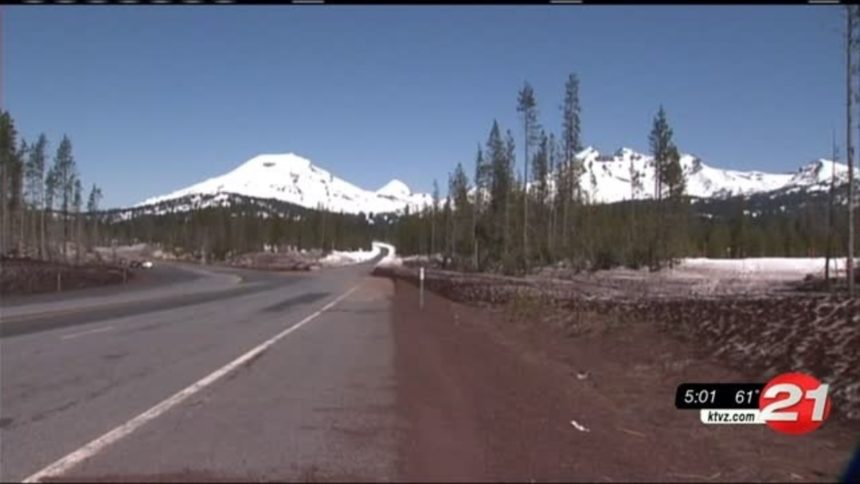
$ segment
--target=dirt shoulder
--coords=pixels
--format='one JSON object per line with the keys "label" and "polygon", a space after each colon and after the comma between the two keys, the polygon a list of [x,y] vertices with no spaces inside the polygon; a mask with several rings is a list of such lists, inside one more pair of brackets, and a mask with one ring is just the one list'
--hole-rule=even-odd
{"label": "dirt shoulder", "polygon": [[[575,331],[589,313],[606,316],[617,322],[645,322],[664,333],[695,346],[701,356],[752,375],[755,381],[764,382],[785,371],[806,371],[831,384],[833,398],[841,415],[860,421],[860,300],[842,296],[806,293],[784,294],[737,293],[707,296],[657,288],[644,293],[614,285],[616,281],[599,277],[570,281],[536,277],[524,278],[434,270],[427,270],[425,287],[457,302],[503,305],[522,316]],[[377,268],[377,273],[417,283],[418,269],[402,267]],[[660,280],[653,280],[650,285],[659,286]]]}
{"label": "dirt shoulder", "polygon": [[758,381],[754,375],[728,367],[695,351],[695,346],[675,338],[654,325],[598,312],[581,312],[577,324],[553,324],[547,313],[509,305],[490,307],[460,304],[428,291],[423,311],[417,308],[417,288],[409,282],[396,279],[392,314],[397,348],[398,410],[409,428],[404,434],[401,474],[405,480],[463,480],[616,481],[620,480],[689,481],[831,481],[837,479],[853,453],[858,427],[833,418],[815,433],[800,438],[780,435],[763,426],[707,426],[700,423],[697,411],[676,411],[673,398],[677,384],[684,381]]}

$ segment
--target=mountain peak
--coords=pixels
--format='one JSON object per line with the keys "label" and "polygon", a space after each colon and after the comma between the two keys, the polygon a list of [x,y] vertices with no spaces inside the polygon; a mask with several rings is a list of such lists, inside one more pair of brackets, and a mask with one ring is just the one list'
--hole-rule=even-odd
{"label": "mountain peak", "polygon": [[394,179],[376,192],[368,191],[335,176],[302,156],[290,152],[279,154],[260,154],[246,161],[230,172],[201,182],[166,195],[148,199],[138,205],[147,205],[194,195],[212,195],[231,194],[266,199],[275,199],[314,209],[320,208],[334,212],[357,213],[393,213],[408,209],[417,210],[430,203],[430,196],[425,194],[414,194],[404,182]]}
{"label": "mountain peak", "polygon": [[591,157],[595,157],[599,155],[599,151],[593,146],[589,145],[581,150],[580,152],[576,153],[575,157],[582,159],[586,159]]}
{"label": "mountain peak", "polygon": [[306,169],[311,167],[311,161],[292,152],[279,154],[260,154],[252,158],[244,163],[245,166],[258,166],[264,168],[288,168]]}
{"label": "mountain peak", "polygon": [[625,161],[636,160],[641,159],[647,156],[631,148],[627,147],[622,147],[617,150],[615,154],[615,158]]}
{"label": "mountain peak", "polygon": [[792,183],[807,185],[812,185],[822,183],[828,183],[834,175],[839,180],[847,176],[847,165],[822,158],[812,161],[800,167],[792,178]]}
{"label": "mountain peak", "polygon": [[411,189],[403,182],[397,179],[393,179],[374,193],[384,196],[390,196],[402,198],[409,197],[412,193]]}

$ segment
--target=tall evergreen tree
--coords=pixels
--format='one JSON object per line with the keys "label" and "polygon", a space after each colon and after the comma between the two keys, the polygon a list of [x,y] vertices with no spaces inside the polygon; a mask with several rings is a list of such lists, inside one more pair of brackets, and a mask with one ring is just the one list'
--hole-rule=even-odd
{"label": "tall evergreen tree", "polygon": [[664,231],[665,247],[664,255],[671,267],[683,251],[683,242],[689,223],[685,218],[687,214],[686,209],[685,193],[686,185],[682,167],[680,163],[680,153],[675,145],[671,144],[668,152],[668,156],[665,164],[663,184],[667,188],[668,205],[665,209],[668,213],[664,215],[666,222]]}
{"label": "tall evergreen tree", "polygon": [[549,140],[545,133],[541,132],[540,140],[537,145],[537,150],[534,155],[532,166],[533,190],[535,199],[538,205],[542,206],[546,203],[549,193],[548,177],[549,173]]}
{"label": "tall evergreen tree", "polygon": [[11,160],[10,168],[9,187],[10,241],[12,241],[17,253],[22,253],[24,249],[25,202],[24,195],[24,190],[25,182],[24,178],[25,170],[25,162],[29,148],[27,142],[22,139]]}
{"label": "tall evergreen tree", "polygon": [[661,105],[653,121],[652,128],[649,139],[654,165],[654,197],[657,202],[653,205],[657,211],[656,217],[657,221],[652,231],[651,241],[649,252],[650,266],[652,270],[658,270],[665,253],[665,211],[662,203],[665,188],[663,183],[667,181],[667,167],[669,163],[673,144],[672,140],[673,132],[669,126],[663,106]]}
{"label": "tall evergreen tree", "polygon": [[670,144],[667,155],[661,175],[661,185],[665,187],[667,196],[672,199],[677,199],[683,196],[685,189],[685,180],[682,168],[680,162],[680,154],[677,148],[674,144]]}
{"label": "tall evergreen tree", "polygon": [[655,200],[662,200],[664,193],[664,189],[663,182],[666,176],[665,172],[667,161],[670,155],[670,150],[672,146],[672,138],[673,134],[672,130],[669,126],[663,106],[661,105],[654,119],[649,139],[651,150],[654,160],[654,178],[655,182],[654,193]]}
{"label": "tall evergreen tree", "polygon": [[504,170],[507,175],[505,186],[507,190],[505,197],[506,206],[503,219],[505,243],[505,255],[508,259],[507,270],[509,271],[513,270],[513,262],[510,251],[514,245],[513,236],[514,199],[519,185],[515,179],[514,168],[516,166],[515,143],[513,134],[510,130],[506,130],[504,149],[504,154],[502,158]]}
{"label": "tall evergreen tree", "polygon": [[468,194],[469,188],[469,181],[461,163],[458,163],[451,178],[451,184],[449,190],[449,194],[453,201],[454,212],[452,226],[452,236],[454,253],[460,266],[462,266],[462,262],[471,250],[471,240],[469,240],[470,231],[467,230],[471,217],[471,208]]}
{"label": "tall evergreen tree", "polygon": [[546,234],[548,225],[548,210],[547,210],[549,194],[548,175],[549,175],[548,164],[548,138],[543,131],[537,146],[537,150],[534,155],[532,165],[532,176],[534,188],[531,196],[534,201],[533,220],[532,226],[533,226],[537,235],[534,245],[539,259],[544,263],[548,255],[547,252],[547,241],[543,238]]}
{"label": "tall evergreen tree", "polygon": [[565,93],[562,108],[562,131],[561,135],[562,151],[562,170],[564,174],[560,178],[561,182],[562,226],[562,237],[567,248],[566,255],[570,256],[569,250],[571,246],[569,242],[573,201],[579,201],[580,195],[580,178],[582,171],[581,166],[575,155],[582,149],[581,142],[581,123],[580,116],[581,110],[579,98],[579,80],[576,74],[572,73],[568,77],[565,83]]}
{"label": "tall evergreen tree", "polygon": [[446,268],[450,266],[453,261],[454,251],[454,239],[453,235],[455,231],[454,225],[454,218],[452,212],[452,199],[451,195],[453,183],[453,177],[449,172],[448,179],[448,194],[445,198],[443,209],[444,231],[443,229],[444,253],[444,264]]}
{"label": "tall evergreen tree", "polygon": [[16,144],[17,134],[11,114],[6,111],[0,111],[0,254],[5,254],[9,248],[10,240],[10,212],[9,208],[10,182],[10,176],[16,156]]}
{"label": "tall evergreen tree", "polygon": [[498,123],[494,121],[486,143],[486,151],[492,175],[490,181],[489,218],[492,222],[488,225],[488,231],[491,235],[491,245],[488,249],[492,251],[493,259],[499,260],[503,252],[508,250],[507,225],[507,216],[511,179],[511,175],[506,155],[505,145],[501,135]]}
{"label": "tall evergreen tree", "polygon": [[82,185],[80,178],[75,175],[72,184],[72,205],[74,213],[73,220],[73,236],[75,244],[75,250],[76,262],[80,263],[81,259],[81,254],[83,250],[82,231],[82,222],[81,211],[83,202]]}
{"label": "tall evergreen tree", "polygon": [[47,157],[46,153],[48,141],[45,134],[40,134],[35,143],[31,146],[26,166],[27,190],[32,210],[38,211],[38,218],[34,218],[32,226],[34,227],[34,240],[38,238],[37,246],[39,257],[46,257],[45,222],[45,205],[46,201],[45,182],[45,174]]}
{"label": "tall evergreen tree", "polygon": [[93,184],[91,188],[87,203],[87,211],[91,221],[91,227],[90,242],[92,246],[98,244],[99,214],[98,215],[99,206],[102,196],[102,192],[100,188]]}
{"label": "tall evergreen tree", "polygon": [[77,173],[75,161],[72,152],[72,143],[65,134],[59,145],[55,156],[53,170],[55,178],[56,187],[60,201],[60,212],[62,224],[62,253],[65,259],[67,256],[67,244],[70,235],[69,218],[70,209],[74,192],[74,184]]}
{"label": "tall evergreen tree", "polygon": [[440,199],[438,183],[434,177],[433,183],[432,204],[430,239],[429,247],[431,255],[435,255],[436,251],[436,240],[437,238],[436,229],[439,207],[439,203]]}
{"label": "tall evergreen tree", "polygon": [[48,213],[49,217],[45,224],[46,238],[45,236],[47,250],[45,255],[52,257],[53,250],[52,245],[53,232],[52,228],[54,224],[50,223],[53,219],[58,190],[58,177],[54,167],[48,169],[45,180],[45,201],[44,210]]}
{"label": "tall evergreen tree", "polygon": [[472,216],[473,263],[473,268],[478,271],[481,267],[479,250],[486,250],[487,240],[484,229],[483,218],[485,207],[485,200],[490,195],[492,187],[492,165],[485,160],[480,144],[477,150],[475,172],[475,201]]}
{"label": "tall evergreen tree", "polygon": [[529,256],[528,243],[529,221],[528,213],[529,173],[529,165],[530,147],[539,141],[539,132],[537,103],[533,88],[528,82],[525,82],[523,88],[518,92],[517,109],[521,116],[523,125],[524,143],[523,194],[522,248],[523,254],[523,265],[526,271],[528,271],[528,260]]}

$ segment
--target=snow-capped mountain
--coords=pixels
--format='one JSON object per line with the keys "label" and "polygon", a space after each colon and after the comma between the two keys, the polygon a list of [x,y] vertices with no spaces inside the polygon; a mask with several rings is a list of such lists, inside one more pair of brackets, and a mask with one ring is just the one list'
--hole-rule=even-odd
{"label": "snow-capped mountain", "polygon": [[[723,198],[736,195],[749,195],[780,190],[805,190],[814,191],[827,189],[834,169],[838,184],[846,181],[847,166],[828,160],[820,159],[803,166],[796,173],[767,173],[756,171],[743,171],[727,170],[711,167],[694,155],[682,154],[680,160],[685,179],[687,194],[695,197],[706,198]],[[624,200],[653,198],[655,188],[654,161],[652,156],[639,153],[629,148],[622,148],[610,156],[602,155],[590,146],[576,155],[582,164],[583,170],[580,180],[580,187],[590,200],[600,203],[614,202]]]}
{"label": "snow-capped mountain", "polygon": [[392,180],[375,192],[362,189],[313,164],[307,159],[292,153],[282,154],[263,154],[250,159],[231,172],[165,195],[148,199],[136,206],[145,206],[196,195],[209,195],[232,194],[265,199],[274,199],[299,205],[308,208],[347,213],[384,213],[401,212],[408,206],[412,211],[431,203],[430,195],[413,193],[406,184],[396,179]]}
{"label": "snow-capped mountain", "polygon": [[[162,196],[150,198],[136,206],[143,207],[180,199],[191,200],[191,204],[221,202],[231,195],[278,200],[309,208],[348,213],[401,213],[408,207],[412,212],[432,203],[431,195],[414,193],[404,182],[394,179],[376,191],[365,190],[337,177],[294,153],[257,155],[228,173]],[[819,159],[803,166],[794,173],[772,173],[726,170],[709,166],[692,154],[682,154],[680,160],[686,183],[686,194],[701,198],[723,198],[736,195],[749,195],[771,192],[819,191],[827,189],[834,172],[839,184],[846,182],[847,167],[829,160]],[[603,155],[591,146],[576,155],[583,168],[580,180],[581,191],[593,202],[606,203],[634,199],[652,198],[654,194],[654,158],[625,147],[611,155]]]}

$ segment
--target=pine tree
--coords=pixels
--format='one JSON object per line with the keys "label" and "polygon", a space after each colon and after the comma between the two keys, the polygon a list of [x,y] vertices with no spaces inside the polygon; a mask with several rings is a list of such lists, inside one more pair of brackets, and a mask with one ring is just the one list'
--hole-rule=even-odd
{"label": "pine tree", "polygon": [[431,221],[430,240],[430,254],[435,256],[436,252],[436,224],[439,207],[439,189],[437,180],[434,178],[433,184]]}
{"label": "pine tree", "polygon": [[14,246],[17,253],[21,254],[24,249],[25,202],[24,197],[24,186],[25,162],[29,148],[28,144],[22,139],[11,160],[9,181],[10,181],[9,192],[10,236],[14,241]]}
{"label": "pine tree", "polygon": [[5,111],[0,111],[0,255],[5,254],[9,247],[10,241],[10,213],[9,209],[10,179],[10,173],[12,170],[16,153],[16,143],[17,133],[15,129],[14,122],[9,112]]}
{"label": "pine tree", "polygon": [[524,269],[528,271],[528,260],[529,256],[528,243],[529,222],[528,211],[529,185],[529,148],[534,144],[539,141],[539,133],[537,103],[533,89],[527,81],[518,93],[517,110],[521,115],[523,124],[524,142],[523,195],[522,247],[522,258]]}
{"label": "pine tree", "polygon": [[664,207],[662,203],[665,188],[663,183],[667,181],[667,168],[673,145],[672,140],[672,130],[669,126],[664,109],[661,105],[654,119],[649,139],[654,165],[654,178],[655,182],[654,193],[657,223],[655,225],[651,239],[650,254],[650,266],[652,270],[660,269],[665,247],[665,226]]}
{"label": "pine tree", "polygon": [[443,209],[444,231],[442,238],[444,242],[444,265],[447,269],[451,264],[453,260],[454,250],[454,240],[453,235],[455,230],[454,223],[454,219],[452,215],[452,203],[451,190],[453,182],[452,176],[449,172],[448,179],[448,194],[445,198]]}
{"label": "pine tree", "polygon": [[48,141],[45,135],[41,134],[36,141],[30,148],[29,154],[26,166],[26,175],[31,209],[38,212],[38,219],[34,218],[32,226],[34,227],[34,240],[38,239],[37,245],[39,257],[44,258],[47,254],[45,235],[45,212],[46,194],[45,187],[46,153]]}
{"label": "pine tree", "polygon": [[82,197],[82,184],[78,176],[74,176],[72,184],[72,206],[74,211],[73,224],[73,235],[75,246],[76,263],[80,263],[81,257],[81,253],[83,249],[81,219],[81,212],[83,200]]}
{"label": "pine tree", "polygon": [[462,262],[467,254],[470,252],[471,241],[469,240],[467,228],[471,219],[469,198],[468,194],[469,186],[469,181],[461,163],[458,163],[451,178],[451,184],[449,190],[449,194],[453,201],[453,206],[454,210],[452,228],[453,251],[457,261],[457,266],[463,266]]}
{"label": "pine tree", "polygon": [[582,149],[580,140],[581,126],[580,115],[581,109],[579,99],[579,81],[576,74],[570,74],[565,84],[565,94],[562,109],[562,134],[561,132],[563,176],[562,207],[562,238],[565,242],[567,256],[571,256],[569,248],[573,246],[569,242],[572,211],[571,209],[574,201],[580,199],[580,184],[581,167],[575,155]]}
{"label": "pine tree", "polygon": [[62,220],[62,254],[67,260],[67,244],[70,235],[69,218],[70,205],[71,205],[74,192],[74,184],[77,174],[75,162],[72,152],[72,145],[70,139],[64,135],[55,155],[53,171],[55,176],[55,181],[60,199],[60,213]]}
{"label": "pine tree", "polygon": [[676,200],[684,195],[685,188],[685,181],[682,168],[680,164],[680,154],[677,148],[674,144],[670,144],[662,173],[662,178],[661,185],[667,188],[667,197]]}
{"label": "pine tree", "polygon": [[491,171],[490,184],[489,217],[490,222],[487,230],[491,235],[491,245],[487,248],[491,251],[493,260],[500,260],[502,254],[508,251],[508,228],[507,224],[509,205],[509,196],[511,181],[511,175],[504,142],[502,139],[498,123],[494,120],[486,145],[486,151]]}
{"label": "pine tree", "polygon": [[53,224],[50,223],[53,219],[55,203],[58,190],[58,176],[54,167],[49,168],[45,178],[45,203],[43,211],[47,212],[49,216],[45,226],[45,239],[47,249],[45,255],[46,257],[50,256],[53,250],[52,247]]}
{"label": "pine tree", "polygon": [[659,201],[663,198],[664,192],[665,169],[672,145],[672,131],[668,124],[664,110],[661,104],[654,119],[649,141],[654,160],[655,178],[655,184],[654,195],[655,199]]}
{"label": "pine tree", "polygon": [[631,192],[629,207],[629,221],[628,226],[629,230],[628,241],[628,265],[638,269],[642,262],[637,238],[639,234],[639,223],[637,215],[637,201],[640,197],[643,188],[642,177],[642,173],[637,170],[633,159],[631,157],[628,170]]}
{"label": "pine tree", "polygon": [[546,262],[548,256],[547,251],[547,244],[543,237],[546,233],[548,225],[547,209],[549,193],[548,178],[549,173],[548,166],[548,138],[542,130],[540,140],[537,145],[537,150],[534,155],[532,165],[533,170],[532,175],[534,188],[534,192],[533,196],[535,203],[533,219],[534,219],[533,225],[538,236],[534,245],[537,247],[537,253],[542,262]]}
{"label": "pine tree", "polygon": [[666,250],[665,255],[671,267],[682,251],[682,245],[689,222],[683,218],[686,215],[684,197],[686,186],[682,167],[680,163],[680,153],[675,145],[671,144],[668,151],[663,174],[662,184],[667,188],[668,204],[667,221],[664,232]]}
{"label": "pine tree", "polygon": [[532,165],[533,190],[535,199],[539,207],[546,203],[549,193],[548,179],[549,171],[548,159],[549,151],[549,140],[545,133],[541,132],[540,140],[539,140],[536,153],[534,155]]}
{"label": "pine tree", "polygon": [[[87,211],[91,220],[91,227],[90,244],[95,246],[98,242],[99,216],[98,212],[99,208],[99,204],[102,198],[102,190],[93,183],[87,202]],[[279,217],[275,217],[276,220]]]}
{"label": "pine tree", "polygon": [[[505,187],[507,191],[505,198],[506,207],[504,213],[503,226],[504,224],[505,250],[504,254],[508,259],[505,269],[509,272],[515,268],[513,266],[514,260],[510,251],[514,245],[513,238],[513,214],[514,200],[516,196],[519,185],[514,176],[514,167],[516,166],[515,147],[514,137],[511,131],[507,129],[505,139],[503,161],[504,172],[506,176]],[[521,255],[520,259],[525,256]]]}
{"label": "pine tree", "polygon": [[473,266],[474,270],[481,270],[479,249],[486,246],[486,239],[482,219],[485,207],[484,206],[485,198],[491,193],[492,177],[492,166],[484,158],[483,152],[479,144],[477,150],[475,172],[475,184],[474,209],[472,213]]}

